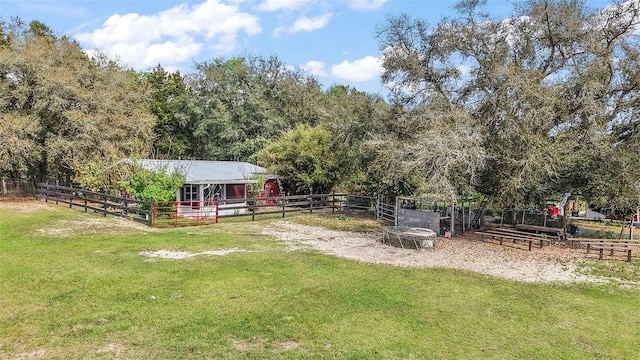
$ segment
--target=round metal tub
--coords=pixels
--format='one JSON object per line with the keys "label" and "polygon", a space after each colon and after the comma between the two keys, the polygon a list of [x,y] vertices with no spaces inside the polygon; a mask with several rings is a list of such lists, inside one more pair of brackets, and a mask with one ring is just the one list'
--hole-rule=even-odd
{"label": "round metal tub", "polygon": [[426,228],[409,227],[389,226],[383,228],[383,243],[397,247],[417,249],[424,248],[433,248],[436,244],[436,238],[437,236],[435,232]]}

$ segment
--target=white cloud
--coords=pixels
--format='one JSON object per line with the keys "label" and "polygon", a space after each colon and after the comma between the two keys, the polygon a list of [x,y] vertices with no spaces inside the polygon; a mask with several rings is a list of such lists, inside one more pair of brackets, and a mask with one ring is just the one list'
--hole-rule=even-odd
{"label": "white cloud", "polygon": [[304,70],[306,72],[318,77],[326,77],[328,74],[326,70],[326,65],[324,62],[314,61],[310,61],[300,66],[300,68]]}
{"label": "white cloud", "polygon": [[269,11],[288,10],[294,10],[305,6],[313,0],[266,0],[258,6],[259,10]]}
{"label": "white cloud", "polygon": [[328,13],[327,14],[321,15],[314,18],[302,17],[295,21],[293,25],[289,26],[280,26],[275,29],[273,33],[273,37],[280,37],[284,33],[291,34],[296,33],[302,31],[308,32],[322,28],[326,26],[334,14]]}
{"label": "white cloud", "polygon": [[213,42],[209,47],[222,54],[235,49],[237,34],[242,31],[249,35],[254,35],[262,31],[258,18],[247,13],[241,12],[237,6],[220,3],[219,0],[208,0],[191,6],[184,4],[151,15],[143,15],[132,13],[121,15],[117,14],[110,17],[95,31],[76,34],[76,40],[102,50],[111,56],[118,57],[135,68],[142,69],[162,63],[163,65],[186,60],[200,53],[204,47],[201,37]]}
{"label": "white cloud", "polygon": [[369,56],[352,62],[344,61],[339,64],[332,66],[331,71],[332,75],[340,79],[362,82],[370,80],[378,76],[382,73],[382,66],[380,58]]}
{"label": "white cloud", "polygon": [[301,31],[311,31],[316,30],[322,28],[327,25],[329,21],[333,16],[331,13],[329,13],[313,18],[304,17],[297,20],[292,27],[290,32],[295,33]]}
{"label": "white cloud", "polygon": [[385,4],[388,0],[348,0],[348,6],[353,9],[355,10],[364,11],[374,10],[380,7]]}

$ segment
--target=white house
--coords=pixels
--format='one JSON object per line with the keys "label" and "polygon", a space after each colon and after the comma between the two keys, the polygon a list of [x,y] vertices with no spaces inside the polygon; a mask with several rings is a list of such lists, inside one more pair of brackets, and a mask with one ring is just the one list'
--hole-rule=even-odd
{"label": "white house", "polygon": [[238,201],[226,201],[231,200],[247,199],[249,184],[257,184],[256,176],[266,176],[266,169],[262,167],[245,162],[228,161],[178,160],[139,159],[131,162],[153,171],[163,169],[169,173],[177,171],[184,175],[186,179],[185,184],[176,193],[176,200],[178,204],[178,213],[183,216],[188,216],[215,211],[214,201],[218,201],[220,215],[224,214],[244,211],[244,209],[228,209],[238,205]]}

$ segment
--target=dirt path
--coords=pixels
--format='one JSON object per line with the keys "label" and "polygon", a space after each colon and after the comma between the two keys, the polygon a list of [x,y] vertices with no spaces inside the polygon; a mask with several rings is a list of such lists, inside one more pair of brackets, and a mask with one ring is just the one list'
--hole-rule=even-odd
{"label": "dirt path", "polygon": [[584,255],[568,249],[554,246],[534,250],[530,252],[522,249],[481,242],[477,236],[470,233],[452,239],[438,238],[437,245],[434,249],[401,249],[380,243],[380,235],[335,231],[321,228],[296,224],[284,221],[278,221],[260,232],[285,242],[291,250],[302,249],[314,249],[324,253],[355,260],[367,262],[389,264],[399,266],[452,268],[472,271],[498,277],[528,282],[550,282],[557,281],[564,282],[581,281],[600,282],[604,280],[595,277],[582,275],[575,272],[578,263],[585,260]]}

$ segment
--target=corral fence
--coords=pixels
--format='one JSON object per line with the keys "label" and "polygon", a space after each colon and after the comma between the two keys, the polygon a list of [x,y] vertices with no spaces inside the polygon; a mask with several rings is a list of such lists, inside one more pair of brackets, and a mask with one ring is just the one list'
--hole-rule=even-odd
{"label": "corral fence", "polygon": [[51,201],[58,205],[61,203],[69,206],[69,208],[78,207],[83,208],[86,213],[90,210],[105,216],[110,215],[127,218],[152,226],[152,211],[153,203],[124,198],[77,188],[53,184],[39,183],[36,186],[35,198],[39,199],[43,199],[47,202]]}
{"label": "corral fence", "polygon": [[218,215],[219,205],[217,201],[163,201],[159,202],[154,202],[152,208],[151,226],[161,228],[166,227],[196,226],[214,224],[218,223]]}
{"label": "corral fence", "polygon": [[284,218],[288,213],[322,211],[360,213],[375,216],[377,220],[391,222],[395,220],[395,206],[384,202],[382,197],[372,197],[349,194],[321,194],[268,197],[198,201],[178,201],[146,202],[89,191],[73,187],[39,183],[36,189],[36,198],[69,205],[70,208],[80,207],[87,211],[91,210],[105,216],[110,215],[130,218],[153,227],[172,227],[205,225],[218,223],[222,218],[251,217],[252,222],[261,216],[279,214]]}
{"label": "corral fence", "polygon": [[393,205],[386,205],[372,197],[348,194],[332,194],[294,195],[290,196],[231,199],[212,201],[179,201],[163,202],[154,204],[152,227],[166,227],[200,225],[218,223],[220,219],[240,217],[250,217],[253,222],[261,216],[272,215],[279,215],[283,218],[290,213],[322,211],[360,213],[375,216],[379,220],[393,221],[394,211]]}
{"label": "corral fence", "polygon": [[15,197],[33,196],[35,193],[35,187],[34,182],[28,180],[22,179],[12,179],[0,178],[0,197],[6,197],[17,196]]}
{"label": "corral fence", "polygon": [[491,223],[503,225],[517,225],[521,224],[542,226],[556,228],[561,228],[563,225],[563,215],[550,215],[546,210],[540,209],[530,209],[484,209],[483,216],[487,223]]}

